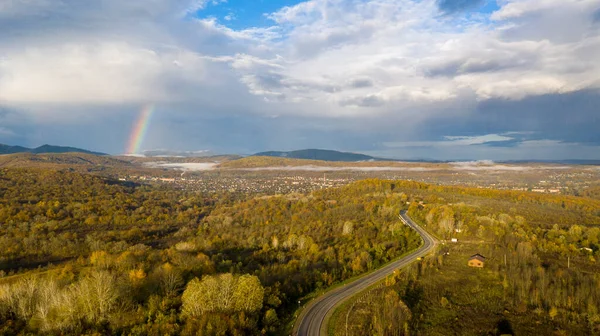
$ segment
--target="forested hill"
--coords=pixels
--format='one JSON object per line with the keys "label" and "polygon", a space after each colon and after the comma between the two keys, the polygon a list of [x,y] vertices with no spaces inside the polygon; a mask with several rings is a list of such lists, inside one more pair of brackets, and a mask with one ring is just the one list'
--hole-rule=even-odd
{"label": "forested hill", "polygon": [[253,156],[260,156],[281,157],[299,159],[319,160],[326,161],[339,161],[346,162],[367,161],[372,160],[381,161],[386,159],[376,158],[368,155],[353,153],[330,150],[314,149],[303,149],[305,150],[287,151],[271,151],[258,153]]}
{"label": "forested hill", "polygon": [[101,177],[76,172],[33,169],[0,169],[0,223],[7,223],[0,226],[0,335],[37,334],[60,335],[101,335],[280,335],[298,306],[297,302],[309,294],[379,267],[418,246],[420,237],[397,219],[398,205],[408,201],[408,196],[383,190],[376,184],[319,191],[314,193],[256,197],[230,194],[208,194],[149,185],[129,185]]}
{"label": "forested hill", "polygon": [[95,152],[83,149],[73,147],[55,146],[46,144],[35,148],[30,148],[19,146],[13,146],[2,144],[0,144],[0,154],[32,153],[34,154],[47,153],[82,153],[98,155],[108,155],[104,153]]}
{"label": "forested hill", "polygon": [[79,170],[89,172],[93,170],[106,172],[109,167],[120,170],[134,165],[134,163],[109,156],[102,156],[83,153],[52,153],[44,154],[18,153],[16,154],[8,154],[0,155],[0,168],[37,168],[67,170]]}

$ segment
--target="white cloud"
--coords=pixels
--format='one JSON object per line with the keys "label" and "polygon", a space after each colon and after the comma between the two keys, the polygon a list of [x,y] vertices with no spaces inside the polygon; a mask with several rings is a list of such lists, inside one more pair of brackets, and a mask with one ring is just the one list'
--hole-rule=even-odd
{"label": "white cloud", "polygon": [[[571,92],[591,87],[600,87],[600,68],[594,58],[600,50],[599,32],[590,31],[579,39],[558,43],[550,37],[537,39],[518,39],[521,24],[511,22],[533,13],[530,22],[546,22],[546,13],[559,7],[590,22],[580,10],[592,7],[598,1],[590,0],[506,0],[491,17],[502,23],[490,23],[483,20],[457,21],[440,14],[436,1],[388,0],[355,1],[341,0],[312,0],[282,9],[269,15],[276,25],[235,30],[217,22],[215,18],[182,21],[181,13],[198,11],[209,3],[214,6],[224,1],[190,0],[153,0],[149,2],[102,0],[102,4],[89,7],[67,0],[58,4],[42,0],[24,2],[2,0],[0,4],[4,15],[27,15],[26,8],[36,15],[68,15],[67,23],[48,22],[63,33],[69,24],[93,28],[98,41],[81,43],[83,36],[65,35],[45,45],[32,40],[33,46],[19,40],[18,47],[6,48],[0,68],[0,99],[10,103],[41,102],[123,102],[149,100],[171,100],[178,94],[165,87],[164,78],[184,77],[183,82],[194,85],[202,78],[205,65],[201,60],[211,60],[207,66],[217,66],[221,62],[229,63],[231,70],[252,94],[289,102],[319,101],[333,115],[340,113],[334,110],[352,107],[373,107],[381,110],[414,108],[454,99],[469,99],[469,91],[481,100],[493,98],[521,99],[533,95]],[[148,39],[135,25],[117,40],[95,30],[125,29],[125,22],[130,25],[132,17],[149,26],[155,40]],[[188,56],[185,67],[164,45]],[[367,78],[369,85],[351,85],[348,78]],[[212,39],[216,45],[193,45],[199,34],[201,39]],[[110,29],[107,23],[108,17],[118,23]],[[161,27],[160,18],[168,18]]]}
{"label": "white cloud", "polygon": [[562,93],[571,91],[564,82],[552,77],[536,77],[524,78],[512,81],[510,80],[503,80],[491,81],[483,84],[479,82],[478,76],[460,78],[459,81],[473,86],[478,83],[476,90],[478,97],[482,99],[497,98],[521,99],[531,95],[537,95],[553,93]]}
{"label": "white cloud", "polygon": [[[548,9],[560,7],[579,14],[579,21],[591,21],[578,9],[590,7],[595,1],[506,1],[492,17],[503,22],[496,24],[483,21],[463,21],[459,23],[440,15],[435,1],[375,0],[366,2],[312,0],[281,9],[269,16],[279,25],[268,28],[281,41],[269,43],[269,49],[284,56],[278,75],[290,81],[307,82],[326,82],[331,86],[343,89],[324,94],[318,89],[309,96],[325,103],[336,101],[343,106],[365,106],[382,108],[392,104],[399,108],[413,107],[415,102],[430,104],[450,99],[464,99],[465,90],[469,90],[481,100],[495,98],[522,99],[529,96],[571,92],[587,88],[600,87],[600,68],[592,58],[600,52],[597,33],[591,32],[584,38],[556,43],[551,35],[537,39],[519,38],[519,25],[512,25],[510,19],[517,18],[529,13],[541,13],[540,17],[533,16],[530,20],[532,25],[537,21],[546,22]],[[279,94],[290,100],[307,94],[302,90],[296,91],[293,86],[260,90],[257,81],[247,80],[252,69],[246,67],[244,80],[254,94]],[[363,92],[350,92],[346,89],[349,76],[370,78],[376,85],[360,88]],[[253,38],[241,30],[239,38]],[[262,44],[269,39],[257,38]],[[522,28],[523,34],[528,35],[527,28]],[[505,36],[508,28],[511,32],[510,37]],[[256,72],[260,73],[264,68],[257,67]]]}
{"label": "white cloud", "polygon": [[492,134],[487,135],[479,136],[445,136],[444,138],[450,142],[455,145],[459,144],[460,145],[467,145],[482,144],[492,142],[496,142],[509,141],[515,139],[504,135]]}
{"label": "white cloud", "polygon": [[31,47],[18,51],[14,50],[0,64],[0,100],[13,104],[61,103],[65,104],[98,103],[106,103],[157,102],[177,99],[177,93],[169,91],[169,77],[176,77],[179,81],[196,82],[203,80],[203,61],[195,55],[185,51],[173,51],[159,52],[138,47],[123,43],[102,43],[97,45],[85,44],[70,44],[47,47]]}
{"label": "white cloud", "polygon": [[474,136],[444,136],[444,141],[419,141],[397,142],[386,142],[383,144],[385,147],[394,148],[419,147],[447,147],[466,146],[484,144],[488,143],[509,141],[515,139],[512,137],[506,136],[506,134],[502,135],[498,134],[486,134],[488,135]]}
{"label": "white cloud", "polygon": [[209,17],[211,18],[199,19],[198,21],[203,29],[214,32],[218,34],[223,34],[229,38],[240,42],[253,43],[252,48],[259,50],[269,49],[269,46],[265,45],[265,43],[270,43],[271,41],[282,37],[282,35],[279,28],[274,26],[272,27],[253,27],[241,30],[235,30],[219,23],[215,17]]}
{"label": "white cloud", "polygon": [[529,14],[538,13],[541,11],[550,10],[555,10],[558,8],[586,8],[589,6],[597,6],[599,1],[593,0],[503,0],[504,3],[500,9],[492,14],[491,18],[494,20],[505,20],[519,18]]}
{"label": "white cloud", "polygon": [[204,8],[205,7],[208,0],[198,0],[190,3],[187,7],[185,11],[185,13],[189,13],[191,14],[196,12]]}
{"label": "white cloud", "polygon": [[[424,140],[438,136],[428,129],[431,120],[477,120],[480,128],[486,117],[479,108],[500,102],[525,102],[535,96],[567,94],[600,88],[600,24],[592,20],[600,5],[599,0],[500,0],[499,10],[492,14],[448,15],[440,11],[437,0],[311,0],[267,14],[273,25],[236,30],[215,18],[196,18],[206,6],[220,5],[221,0],[101,0],[89,2],[77,0],[0,0],[0,105],[21,112],[57,114],[67,111],[129,111],[128,106],[151,102],[162,103],[165,108],[182,119],[209,116],[232,120],[245,114],[268,116],[277,115],[279,120],[302,120],[307,131],[321,130],[320,124],[337,124],[341,132],[378,132],[381,127],[387,135],[372,136],[378,147],[384,141],[392,149],[432,146],[448,150],[450,146],[483,147],[468,145],[491,141],[507,141],[520,134],[501,133],[506,129],[489,128],[495,135],[436,141],[407,142],[411,134],[428,133]],[[235,26],[244,24],[242,12],[236,12]],[[537,131],[543,127],[530,120],[528,128]],[[443,134],[465,134],[461,131],[444,130]],[[532,143],[523,143],[516,148],[531,148]],[[398,124],[403,126],[403,132],[394,132]]]}

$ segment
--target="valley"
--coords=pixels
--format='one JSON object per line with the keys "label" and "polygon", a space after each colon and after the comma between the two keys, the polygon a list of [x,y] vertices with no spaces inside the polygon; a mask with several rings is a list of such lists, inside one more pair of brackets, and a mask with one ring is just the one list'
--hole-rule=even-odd
{"label": "valley", "polygon": [[[598,267],[600,211],[598,192],[600,170],[595,166],[546,164],[387,162],[331,162],[290,159],[256,157],[156,158],[95,156],[81,153],[73,154],[15,154],[0,156],[0,312],[3,334],[38,332],[50,334],[78,334],[89,332],[128,334],[192,334],[195,329],[205,334],[290,334],[300,322],[295,320],[330,288],[343,285],[418,249],[421,237],[397,218],[401,210],[441,242],[428,254],[395,270],[337,302],[321,329],[331,335],[356,335],[377,333],[386,335],[435,334],[449,328],[458,333],[466,327],[454,327],[455,319],[473,319],[474,306],[480,328],[472,332],[495,333],[505,329],[528,334],[541,322],[546,333],[592,333],[598,330],[597,306]],[[227,296],[223,283],[234,287],[247,282],[253,302]],[[486,257],[486,266],[480,273],[467,269],[466,260],[477,252]],[[102,297],[91,293],[102,287]]]}

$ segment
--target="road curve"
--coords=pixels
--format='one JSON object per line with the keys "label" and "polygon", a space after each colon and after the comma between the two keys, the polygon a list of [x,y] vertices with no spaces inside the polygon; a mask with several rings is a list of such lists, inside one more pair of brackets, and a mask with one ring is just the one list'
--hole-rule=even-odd
{"label": "road curve", "polygon": [[418,258],[424,256],[434,248],[436,243],[435,239],[408,217],[405,210],[400,212],[400,219],[407,225],[413,228],[423,238],[423,243],[420,248],[405,256],[367,275],[327,293],[313,301],[305,308],[295,324],[294,335],[303,336],[319,336],[326,335],[326,318],[329,313],[333,312],[334,308],[349,298],[383,279],[395,270],[406,266]]}

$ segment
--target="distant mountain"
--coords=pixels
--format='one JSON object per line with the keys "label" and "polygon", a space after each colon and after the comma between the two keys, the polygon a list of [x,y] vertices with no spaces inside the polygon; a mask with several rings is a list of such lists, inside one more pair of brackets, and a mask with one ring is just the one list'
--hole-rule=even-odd
{"label": "distant mountain", "polygon": [[0,154],[11,154],[27,152],[31,149],[28,148],[19,146],[12,146],[1,144],[0,145]]}
{"label": "distant mountain", "polygon": [[363,161],[387,161],[387,159],[376,158],[368,155],[353,153],[330,150],[314,149],[304,149],[306,150],[286,151],[272,151],[257,153],[252,156],[282,157],[283,158],[302,159],[328,161],[352,162]]}
{"label": "distant mountain", "polygon": [[47,145],[48,144],[35,148],[28,148],[20,146],[12,146],[0,144],[0,154],[5,154],[28,153],[36,154],[49,153],[83,153],[95,155],[108,155],[104,153],[90,151],[82,149],[72,147],[68,147]]}

